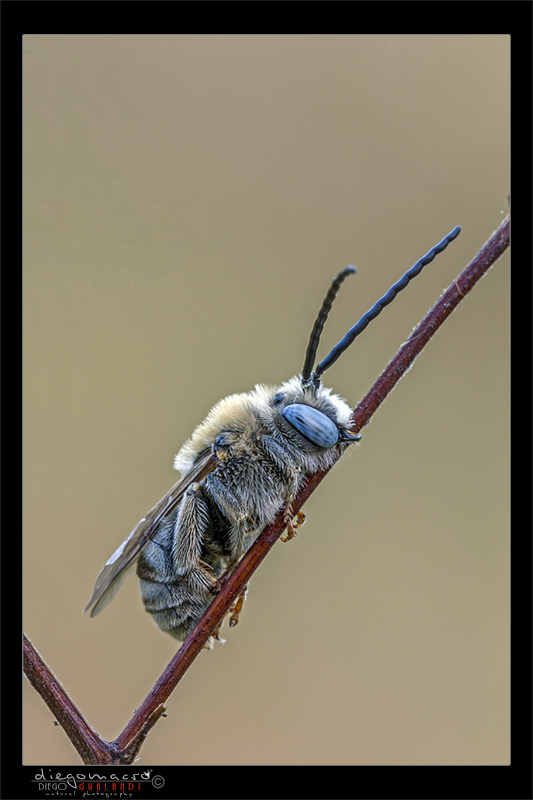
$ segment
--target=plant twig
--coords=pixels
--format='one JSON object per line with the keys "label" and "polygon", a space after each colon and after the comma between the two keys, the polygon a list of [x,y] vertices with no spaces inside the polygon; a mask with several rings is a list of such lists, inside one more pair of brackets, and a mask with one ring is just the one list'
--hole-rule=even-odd
{"label": "plant twig", "polygon": [[353,430],[358,433],[370,420],[373,414],[405,372],[413,363],[417,356],[430,339],[457,306],[500,257],[510,244],[510,220],[507,216],[483,247],[445,292],[416,328],[355,410],[353,416]]}
{"label": "plant twig", "polygon": [[[244,589],[253,574],[277,540],[286,525],[286,515],[282,510],[273,523],[267,526],[227,579],[207,610],[181,646],[146,698],[118,737],[111,743],[104,740],[90,727],[28,640],[24,636],[24,670],[31,683],[47,703],[86,764],[130,764],[137,754],[148,732],[163,713],[165,702],[215,630],[219,627],[234,600]],[[508,216],[483,247],[424,318],[352,413],[351,433],[358,433],[370,420],[376,410],[412,364],[425,345],[460,302],[509,246],[510,224]],[[296,514],[327,473],[329,470],[309,475],[292,505],[292,513]]]}
{"label": "plant twig", "polygon": [[99,736],[88,723],[43,660],[28,638],[23,633],[23,664],[24,672],[33,686],[47,704],[56,719],[64,729],[85,764],[108,763],[106,747]]}

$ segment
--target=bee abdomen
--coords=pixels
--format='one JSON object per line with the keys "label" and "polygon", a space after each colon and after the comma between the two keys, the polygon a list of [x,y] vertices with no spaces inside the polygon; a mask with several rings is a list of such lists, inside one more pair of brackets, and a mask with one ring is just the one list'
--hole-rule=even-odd
{"label": "bee abdomen", "polygon": [[161,630],[169,633],[179,640],[183,640],[196,624],[209,605],[212,599],[209,589],[205,584],[206,576],[199,579],[198,575],[194,576],[181,577],[176,580],[144,578],[141,570],[139,575],[141,595],[145,609],[152,617]]}

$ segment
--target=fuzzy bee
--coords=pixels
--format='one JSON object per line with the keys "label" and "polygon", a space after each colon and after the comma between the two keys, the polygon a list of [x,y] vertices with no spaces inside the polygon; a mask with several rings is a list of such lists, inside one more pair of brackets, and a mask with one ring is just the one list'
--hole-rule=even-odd
{"label": "fuzzy bee", "polygon": [[[85,609],[96,615],[112,600],[124,576],[136,562],[142,599],[146,609],[160,629],[183,641],[210,604],[220,578],[231,571],[264,528],[284,509],[289,539],[294,533],[291,506],[300,486],[309,474],[330,467],[359,436],[350,432],[351,409],[346,402],[321,384],[321,377],[364,329],[399,292],[459,234],[461,228],[457,227],[409,270],[348,332],[319,365],[313,369],[323,327],[341,283],[356,268],[348,266],[334,279],[313,327],[301,374],[275,387],[257,385],[251,392],[231,395],[217,403],[175,457],[174,466],[183,476],[137,526],[104,566],[96,581],[92,596]],[[304,519],[300,513],[295,528]]]}

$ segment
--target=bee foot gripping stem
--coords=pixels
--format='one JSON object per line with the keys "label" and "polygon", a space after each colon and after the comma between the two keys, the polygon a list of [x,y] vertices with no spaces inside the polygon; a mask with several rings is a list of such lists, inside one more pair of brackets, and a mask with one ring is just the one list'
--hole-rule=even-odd
{"label": "bee foot gripping stem", "polygon": [[233,627],[238,624],[239,619],[244,603],[247,594],[248,588],[246,584],[242,590],[236,598],[230,608],[231,616],[229,622],[229,626]]}
{"label": "bee foot gripping stem", "polygon": [[286,536],[281,536],[281,541],[285,542],[289,541],[297,536],[297,529],[304,523],[305,519],[305,515],[300,510],[297,514],[294,523],[292,520],[290,506],[287,510],[289,519],[288,517],[286,524]]}

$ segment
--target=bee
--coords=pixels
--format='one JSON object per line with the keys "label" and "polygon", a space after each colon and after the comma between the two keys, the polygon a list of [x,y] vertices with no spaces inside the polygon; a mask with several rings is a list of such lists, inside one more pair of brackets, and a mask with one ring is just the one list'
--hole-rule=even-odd
{"label": "bee", "polygon": [[[230,395],[217,403],[175,456],[174,466],[183,476],[139,523],[106,563],[96,580],[93,593],[85,609],[96,615],[111,601],[125,576],[136,563],[143,605],[160,629],[183,642],[209,606],[221,578],[230,572],[266,526],[284,509],[288,540],[303,519],[301,512],[293,525],[292,504],[302,483],[309,474],[329,468],[360,435],[350,432],[351,407],[343,399],[321,384],[322,375],[410,281],[460,234],[458,226],[399,279],[379,301],[355,324],[332,350],[313,370],[322,330],[342,281],[357,270],[351,265],[338,274],[327,293],[311,333],[301,374],[275,387],[259,384],[250,392]],[[235,622],[244,598],[244,594],[239,599],[231,621]]]}

